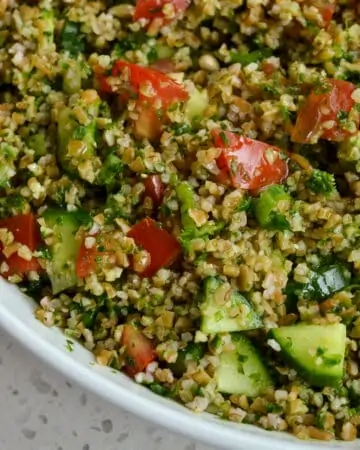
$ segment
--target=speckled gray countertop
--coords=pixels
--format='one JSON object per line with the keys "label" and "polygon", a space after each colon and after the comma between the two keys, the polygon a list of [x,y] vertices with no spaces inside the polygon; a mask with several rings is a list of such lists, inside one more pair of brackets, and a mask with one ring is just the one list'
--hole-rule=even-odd
{"label": "speckled gray countertop", "polygon": [[93,394],[84,391],[48,367],[22,347],[0,329],[0,403],[1,407],[0,434],[0,450],[133,450],[137,449],[156,450],[216,450],[202,444],[194,442],[143,421],[107,403]]}

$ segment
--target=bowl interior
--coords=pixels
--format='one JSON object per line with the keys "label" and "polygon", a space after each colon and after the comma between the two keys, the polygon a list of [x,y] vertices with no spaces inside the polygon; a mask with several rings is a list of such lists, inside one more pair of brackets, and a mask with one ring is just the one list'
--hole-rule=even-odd
{"label": "bowl interior", "polygon": [[348,443],[338,442],[311,442],[301,441],[286,433],[270,432],[248,425],[226,422],[208,414],[196,414],[174,402],[156,395],[149,390],[135,383],[124,375],[109,368],[95,365],[93,355],[76,342],[69,348],[65,336],[56,328],[48,328],[34,318],[34,304],[33,300],[24,295],[14,286],[10,285],[0,278],[0,325],[32,352],[40,357],[54,368],[84,387],[96,393],[107,400],[145,419],[175,431],[203,442],[224,448],[243,450],[263,450],[271,448],[273,450],[309,450],[321,447],[328,450],[344,449],[351,450],[360,450],[360,441]]}

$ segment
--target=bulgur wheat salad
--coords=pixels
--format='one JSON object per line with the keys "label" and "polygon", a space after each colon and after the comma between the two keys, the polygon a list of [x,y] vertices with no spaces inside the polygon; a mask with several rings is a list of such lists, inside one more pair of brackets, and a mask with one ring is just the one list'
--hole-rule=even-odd
{"label": "bulgur wheat salad", "polygon": [[63,329],[69,346],[77,339],[94,354],[96,362],[127,374],[159,395],[170,397],[197,412],[206,411],[232,421],[254,424],[269,430],[288,431],[300,438],[353,440],[360,436],[360,8],[357,0],[65,0],[0,0],[0,274],[38,301],[36,317],[46,325]]}

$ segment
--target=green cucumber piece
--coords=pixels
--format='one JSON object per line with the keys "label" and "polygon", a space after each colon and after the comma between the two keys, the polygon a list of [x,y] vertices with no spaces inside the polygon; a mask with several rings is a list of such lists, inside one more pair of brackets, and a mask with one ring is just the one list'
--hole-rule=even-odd
{"label": "green cucumber piece", "polygon": [[[58,140],[57,151],[57,159],[64,170],[71,176],[78,176],[90,182],[94,181],[92,172],[86,175],[79,173],[79,165],[85,161],[90,162],[91,167],[96,166],[96,149],[97,145],[96,138],[96,119],[99,111],[100,103],[100,98],[96,95],[90,103],[85,100],[86,96],[86,91],[73,98],[72,105],[62,107],[58,113],[58,119],[57,136]],[[86,124],[81,124],[77,119],[74,112],[77,107],[81,108],[86,116]]]}
{"label": "green cucumber piece", "polygon": [[290,225],[285,215],[278,211],[278,203],[281,201],[290,201],[290,197],[280,185],[272,185],[267,188],[267,190],[261,193],[259,199],[255,203],[255,216],[259,224],[262,228],[280,231],[290,229]]}
{"label": "green cucumber piece", "polygon": [[262,321],[247,299],[234,289],[232,289],[229,283],[222,281],[216,277],[209,277],[204,280],[204,287],[202,301],[200,305],[200,309],[202,317],[201,324],[201,331],[207,334],[213,334],[227,332],[239,331],[255,329],[262,327]]}
{"label": "green cucumber piece", "polygon": [[183,375],[183,374],[187,369],[187,361],[193,361],[197,362],[205,355],[206,344],[200,343],[190,342],[186,347],[178,352],[177,359],[175,363],[169,364],[169,368],[170,368],[174,375],[179,377]]}
{"label": "green cucumber piece", "polygon": [[273,383],[267,368],[263,363],[260,355],[249,339],[240,333],[232,333],[231,338],[234,345],[235,349],[229,352],[224,352],[219,355],[219,364],[215,375],[218,389],[221,393],[230,394],[236,394],[245,395],[251,397],[255,397],[262,394],[270,387],[272,387]]}
{"label": "green cucumber piece", "polygon": [[187,103],[185,111],[186,116],[190,121],[201,120],[204,112],[207,107],[209,103],[209,96],[207,90],[205,89],[201,91],[195,88],[190,97]]}
{"label": "green cucumber piece", "polygon": [[300,298],[319,301],[330,297],[336,293],[348,287],[351,281],[351,275],[348,269],[341,263],[336,263],[329,266],[320,268],[311,272],[308,283],[299,283],[291,280],[286,286],[285,293],[287,295],[289,303],[293,304]]}
{"label": "green cucumber piece", "polygon": [[42,216],[45,221],[46,227],[53,229],[53,242],[50,248],[51,258],[47,261],[47,265],[46,269],[52,285],[53,294],[56,294],[77,285],[76,267],[78,252],[82,241],[77,236],[77,232],[81,226],[90,226],[91,222],[90,216],[87,212],[79,210],[77,211],[68,211],[60,209],[47,209]]}
{"label": "green cucumber piece", "polygon": [[327,386],[338,386],[342,379],[346,342],[346,327],[342,324],[321,325],[305,324],[287,326],[278,328],[271,330],[270,334],[279,344],[284,358],[309,384],[320,387]]}

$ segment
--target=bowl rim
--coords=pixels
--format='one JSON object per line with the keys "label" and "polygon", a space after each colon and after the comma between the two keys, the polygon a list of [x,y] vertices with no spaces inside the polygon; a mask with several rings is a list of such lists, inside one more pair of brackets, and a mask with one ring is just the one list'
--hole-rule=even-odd
{"label": "bowl rim", "polygon": [[[183,406],[179,409],[172,409],[156,400],[158,396],[152,393],[152,397],[142,396],[136,393],[98,373],[72,357],[70,352],[66,352],[44,338],[32,328],[30,324],[21,320],[1,301],[1,297],[5,294],[16,298],[25,297],[29,301],[34,302],[17,289],[15,290],[0,278],[0,326],[11,336],[48,365],[67,378],[71,379],[78,385],[119,407],[145,420],[195,440],[204,442],[209,445],[216,445],[224,448],[242,450],[265,450],[271,446],[271,450],[314,450],[320,446],[327,450],[348,448],[346,444],[336,441],[332,443],[319,441],[302,441],[279,432],[256,431],[252,425],[244,425],[223,421],[209,414],[194,414]],[[83,348],[80,343],[75,344]],[[32,313],[32,318],[37,321]],[[66,338],[62,333],[65,342]]]}

